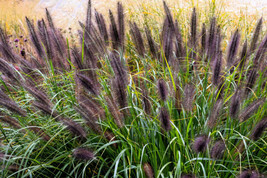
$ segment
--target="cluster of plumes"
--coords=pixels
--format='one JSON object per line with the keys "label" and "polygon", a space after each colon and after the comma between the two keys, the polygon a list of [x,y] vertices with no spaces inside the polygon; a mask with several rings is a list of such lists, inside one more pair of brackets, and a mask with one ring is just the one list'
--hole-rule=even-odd
{"label": "cluster of plumes", "polygon": [[[22,86],[26,92],[30,93],[34,99],[32,105],[43,113],[53,118],[64,125],[66,129],[81,141],[87,140],[87,131],[82,125],[67,117],[63,117],[56,109],[45,89],[39,86],[40,78],[36,72],[36,68],[45,73],[52,69],[58,73],[63,73],[74,66],[75,92],[77,102],[75,109],[81,116],[90,130],[102,136],[111,142],[116,138],[112,132],[103,130],[99,124],[99,120],[105,119],[107,114],[105,109],[98,99],[103,93],[97,72],[102,66],[100,59],[108,58],[113,74],[110,79],[111,93],[103,96],[109,111],[119,129],[124,126],[124,119],[128,114],[128,87],[129,79],[127,65],[127,61],[122,57],[125,50],[125,34],[124,13],[122,4],[118,3],[117,21],[111,10],[109,13],[110,22],[109,30],[102,14],[95,11],[93,20],[91,1],[89,0],[86,19],[85,23],[80,22],[81,29],[79,33],[81,50],[76,46],[68,48],[63,36],[55,26],[48,10],[46,10],[46,22],[43,18],[37,22],[37,29],[32,21],[26,18],[31,40],[35,50],[35,55],[26,54],[27,58],[17,55],[8,43],[4,31],[0,27],[0,51],[3,58],[0,58],[0,70],[6,78],[5,82],[11,85]],[[151,30],[147,25],[144,30],[151,56],[160,61],[163,65],[167,64],[177,75],[179,67],[183,73],[188,65],[196,61],[196,65],[202,60],[211,64],[212,82],[217,89],[217,96],[207,121],[208,128],[212,129],[218,124],[221,112],[225,104],[223,99],[224,85],[224,75],[232,75],[237,68],[244,75],[243,71],[246,67],[247,60],[252,56],[253,63],[248,72],[246,79],[245,86],[238,86],[230,101],[229,108],[229,116],[243,122],[249,119],[265,102],[265,98],[259,98],[240,111],[244,98],[248,97],[258,77],[258,71],[263,69],[262,65],[267,46],[267,35],[259,44],[258,40],[262,25],[262,19],[260,19],[254,33],[249,48],[247,40],[243,45],[240,55],[238,57],[238,50],[240,42],[240,34],[238,30],[234,32],[228,47],[226,69],[231,72],[224,72],[223,55],[221,48],[221,28],[217,23],[215,17],[211,18],[208,31],[204,22],[200,34],[197,30],[198,26],[197,13],[195,8],[193,9],[188,43],[184,43],[178,22],[174,19],[166,3],[164,3],[165,16],[159,46],[153,38]],[[164,79],[159,79],[157,85],[160,102],[159,115],[160,127],[163,134],[171,131],[171,109],[166,107],[172,88]],[[196,93],[196,86],[191,82],[187,82],[182,87],[176,84],[174,93],[175,107],[179,114],[183,112],[193,112]],[[130,34],[135,45],[137,54],[142,58],[146,56],[145,41],[142,35],[142,31],[135,22],[129,22]],[[27,110],[23,109],[1,89],[0,92],[0,105],[23,118],[27,116]],[[205,134],[195,138],[192,147],[196,153],[204,153],[208,148],[211,138]],[[210,158],[219,159],[223,156],[226,147],[224,139],[214,143],[210,151]],[[73,158],[88,161],[94,159],[94,153],[87,148],[76,148],[73,152]],[[250,135],[252,140],[257,141],[262,135],[267,127],[266,117],[256,124]],[[151,114],[153,108],[150,102],[149,91],[144,87],[141,88],[144,110],[147,115]],[[23,128],[21,123],[7,114],[0,112],[0,121],[8,124],[17,129]],[[28,125],[27,129],[42,137],[46,141],[50,141],[50,136],[38,126]],[[154,177],[153,167],[148,163],[144,163],[143,168],[147,177]],[[192,174],[182,174],[181,177],[196,177]],[[193,65],[189,69],[191,74],[197,66]],[[253,172],[246,172],[252,177]],[[19,69],[13,66],[19,64]]]}

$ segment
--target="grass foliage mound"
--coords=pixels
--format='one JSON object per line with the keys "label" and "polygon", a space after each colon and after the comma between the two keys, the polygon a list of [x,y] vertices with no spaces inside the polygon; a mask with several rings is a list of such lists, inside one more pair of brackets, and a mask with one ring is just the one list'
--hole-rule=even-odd
{"label": "grass foliage mound", "polygon": [[[0,69],[1,73],[0,106],[0,129],[1,133],[0,160],[2,177],[180,177],[263,177],[267,172],[266,151],[267,147],[265,130],[267,126],[266,80],[267,76],[267,35],[262,35],[263,19],[259,19],[251,38],[241,39],[240,29],[233,29],[232,37],[226,37],[216,16],[210,18],[209,22],[200,23],[196,9],[192,9],[192,16],[187,18],[190,23],[189,29],[181,28],[180,22],[175,19],[167,4],[163,2],[165,17],[159,30],[146,23],[141,26],[132,20],[126,23],[125,12],[121,3],[117,3],[117,13],[109,11],[109,21],[102,14],[92,10],[89,0],[86,20],[80,23],[80,28],[77,39],[72,42],[64,37],[54,24],[50,13],[46,10],[46,18],[35,22],[26,17],[30,40],[28,46],[20,50],[12,45],[20,42],[24,39],[18,38],[12,43],[4,30],[0,27]],[[223,49],[222,42],[228,39],[227,49]]]}

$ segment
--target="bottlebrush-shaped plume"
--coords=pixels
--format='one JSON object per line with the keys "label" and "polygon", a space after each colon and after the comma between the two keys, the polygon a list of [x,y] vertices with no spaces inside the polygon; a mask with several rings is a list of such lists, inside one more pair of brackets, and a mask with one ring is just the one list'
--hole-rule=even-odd
{"label": "bottlebrush-shaped plume", "polygon": [[58,115],[57,111],[53,111],[52,108],[52,106],[50,105],[45,104],[47,103],[43,103],[37,100],[33,102],[32,105],[40,110],[44,113],[50,116],[52,116],[56,118],[57,116],[58,118],[59,113]]}
{"label": "bottlebrush-shaped plume", "polygon": [[99,90],[96,84],[88,77],[82,74],[78,74],[80,73],[76,74],[83,87],[88,90],[88,91],[94,95],[98,95],[99,94]]}
{"label": "bottlebrush-shaped plume", "polygon": [[148,163],[144,163],[143,166],[144,171],[147,178],[154,178],[154,172],[152,166]]}
{"label": "bottlebrush-shaped plume", "polygon": [[220,141],[216,141],[211,150],[210,154],[211,158],[215,159],[219,159],[222,158],[223,155],[226,148],[225,144],[223,140],[218,140]]}
{"label": "bottlebrush-shaped plume", "polygon": [[121,60],[119,55],[114,52],[111,52],[109,55],[110,63],[112,67],[116,77],[125,85],[127,85],[128,81],[127,72],[126,68],[123,64]]}
{"label": "bottlebrush-shaped plume", "polygon": [[247,58],[247,39],[243,45],[242,52],[241,53],[239,62],[240,62],[239,66],[239,70],[242,70],[240,69],[244,68]]}
{"label": "bottlebrush-shaped plume", "polygon": [[86,28],[89,32],[92,24],[92,13],[91,0],[88,0],[87,9],[86,18],[85,25],[86,23]]}
{"label": "bottlebrush-shaped plume", "polygon": [[202,55],[205,53],[207,44],[206,41],[206,35],[207,31],[206,33],[206,27],[205,23],[202,24],[201,37],[201,51]]}
{"label": "bottlebrush-shaped plume", "polygon": [[237,29],[231,38],[231,40],[228,46],[227,59],[227,64],[228,68],[231,68],[235,61],[235,58],[237,53],[240,40],[240,34],[238,29]]}
{"label": "bottlebrush-shaped plume", "polygon": [[195,138],[195,139],[192,147],[195,152],[197,153],[204,152],[207,148],[208,144],[210,140],[210,138],[206,135],[202,135]]}
{"label": "bottlebrush-shaped plume", "polygon": [[251,135],[250,134],[251,139],[255,141],[259,139],[262,135],[267,127],[267,118],[264,118],[260,121],[259,121],[253,129]]}
{"label": "bottlebrush-shaped plume", "polygon": [[195,95],[195,86],[192,84],[186,84],[184,88],[184,94],[182,104],[185,111],[192,111],[193,107],[193,103]]}
{"label": "bottlebrush-shaped plume", "polygon": [[[164,58],[163,62],[165,63],[167,61],[169,64],[172,60],[173,56],[172,57],[173,51],[173,35],[174,30],[173,25],[170,24],[168,18],[166,17],[163,24],[162,37],[162,46],[164,53]],[[165,60],[166,57],[166,61]]]}
{"label": "bottlebrush-shaped plume", "polygon": [[215,127],[215,126],[220,118],[220,113],[222,109],[223,105],[223,100],[219,98],[215,103],[210,114],[209,119],[207,123],[208,127],[211,128]]}
{"label": "bottlebrush-shaped plume", "polygon": [[161,128],[166,132],[170,131],[171,129],[170,121],[170,117],[169,112],[166,108],[162,107],[160,111],[159,118],[159,119],[161,123]]}
{"label": "bottlebrush-shaped plume", "polygon": [[149,99],[148,91],[144,88],[143,87],[142,92],[143,106],[145,113],[149,115],[150,114],[151,114],[152,107]]}
{"label": "bottlebrush-shaped plume", "polygon": [[101,36],[105,42],[108,47],[109,44],[109,37],[107,29],[105,20],[102,14],[96,11],[95,12],[96,24],[97,24],[99,31],[99,32]]}
{"label": "bottlebrush-shaped plume", "polygon": [[17,83],[18,81],[19,83],[20,77],[21,76],[18,76],[14,68],[12,67],[11,66],[8,62],[1,58],[0,59],[0,70],[2,73],[3,74],[11,80],[11,82]]}
{"label": "bottlebrush-shaped plume", "polygon": [[28,18],[26,16],[26,20],[28,28],[30,35],[31,40],[35,48],[37,53],[39,56],[40,57],[42,58],[44,56],[44,52],[41,44],[40,41],[39,37],[38,37],[36,32],[34,26]]}
{"label": "bottlebrush-shaped plume", "polygon": [[166,101],[168,97],[168,90],[166,82],[162,79],[159,79],[158,81],[157,88],[158,86],[158,91],[160,98],[162,101]]}
{"label": "bottlebrush-shaped plume", "polygon": [[254,62],[253,60],[255,66],[261,65],[262,62],[264,58],[265,54],[267,50],[267,33],[264,38],[260,44],[257,51],[254,60],[253,58]]}
{"label": "bottlebrush-shaped plume", "polygon": [[89,161],[94,159],[95,157],[94,153],[91,151],[85,148],[76,148],[73,152],[74,159],[75,158],[79,160],[88,161]]}
{"label": "bottlebrush-shaped plume", "polygon": [[21,126],[17,120],[11,117],[4,114],[5,113],[0,112],[0,121],[8,124],[13,127],[17,129],[21,128]]}
{"label": "bottlebrush-shaped plume", "polygon": [[123,115],[119,110],[114,100],[112,99],[114,98],[110,98],[106,96],[105,99],[106,102],[108,107],[109,111],[113,117],[115,121],[115,122],[119,128],[123,127],[124,126],[123,119]]}
{"label": "bottlebrush-shaped plume", "polygon": [[130,29],[130,33],[132,37],[132,41],[133,40],[138,53],[140,56],[144,57],[145,53],[145,50],[143,38],[141,33],[140,30],[135,22],[132,23],[132,22],[129,23]]}
{"label": "bottlebrush-shaped plume", "polygon": [[0,51],[2,54],[5,60],[13,63],[18,62],[17,55],[13,53],[11,46],[8,44],[6,35],[5,34],[1,26],[0,27]]}
{"label": "bottlebrush-shaped plume", "polygon": [[123,7],[121,2],[118,2],[117,5],[118,22],[118,29],[120,42],[120,46],[123,50],[124,49],[124,45],[125,31],[124,16],[124,12]]}
{"label": "bottlebrush-shaped plume", "polygon": [[208,59],[212,59],[213,56],[215,51],[214,47],[216,39],[216,19],[217,18],[213,17],[210,22],[210,26],[209,31],[207,42],[207,57]]}
{"label": "bottlebrush-shaped plume", "polygon": [[213,84],[217,86],[217,85],[221,83],[221,77],[222,61],[222,53],[221,51],[217,54],[216,54],[214,63],[213,70],[212,80]]}
{"label": "bottlebrush-shaped plume", "polygon": [[125,108],[126,108],[128,104],[127,93],[126,91],[127,87],[125,84],[120,78],[116,77],[111,81],[112,89],[114,90],[112,91],[115,99],[116,99],[117,102],[120,109]]}
{"label": "bottlebrush-shaped plume", "polygon": [[152,53],[153,58],[158,59],[159,59],[159,50],[157,45],[153,39],[151,33],[150,29],[148,28],[150,27],[145,27],[146,39],[147,37],[148,44],[150,51],[151,55]]}
{"label": "bottlebrush-shaped plume", "polygon": [[47,27],[43,19],[41,20],[39,20],[37,24],[38,24],[38,30],[39,34],[38,32],[41,41],[45,48],[48,59],[53,59],[52,46],[51,39],[49,35]]}
{"label": "bottlebrush-shaped plume", "polygon": [[221,30],[220,25],[218,25],[216,31],[215,47],[215,53],[213,58],[211,59],[213,59],[218,55],[220,54],[221,50],[221,42],[222,38],[221,35]]}
{"label": "bottlebrush-shaped plume", "polygon": [[259,107],[265,103],[266,99],[265,98],[261,98],[259,99],[258,99],[253,102],[249,105],[241,112],[239,116],[239,120],[242,122],[248,119],[253,113],[257,111]]}
{"label": "bottlebrush-shaped plume", "polygon": [[233,118],[237,118],[239,112],[240,106],[242,100],[241,96],[242,98],[242,91],[239,89],[238,88],[234,94],[231,99],[231,103],[229,109],[230,117]]}
{"label": "bottlebrush-shaped plume", "polygon": [[249,55],[253,53],[255,50],[256,49],[258,40],[262,26],[263,18],[261,18],[258,22],[257,24],[254,32],[253,35],[250,45],[249,51]]}
{"label": "bottlebrush-shaped plume", "polygon": [[257,69],[258,68],[254,67],[250,70],[252,71],[249,71],[249,74],[245,88],[245,96],[249,96],[248,95],[251,91],[252,90],[258,76]]}
{"label": "bottlebrush-shaped plume", "polygon": [[17,104],[17,103],[10,98],[3,92],[0,89],[0,105],[6,108],[12,112],[14,112],[24,117],[26,117],[27,114],[25,110],[21,109]]}
{"label": "bottlebrush-shaped plume", "polygon": [[176,57],[178,60],[182,60],[185,55],[185,50],[183,45],[183,41],[180,28],[177,20],[175,20],[174,28],[175,38],[175,49],[176,47],[175,52]]}
{"label": "bottlebrush-shaped plume", "polygon": [[113,14],[111,10],[109,10],[109,16],[111,24],[110,25],[110,33],[112,44],[113,49],[117,50],[119,47],[121,43],[120,42],[120,38],[118,30]]}
{"label": "bottlebrush-shaped plume", "polygon": [[190,25],[191,29],[191,35],[190,40],[192,47],[195,47],[197,43],[197,21],[196,8],[194,7],[192,12],[191,21],[191,27]]}
{"label": "bottlebrush-shaped plume", "polygon": [[73,135],[77,136],[82,139],[86,139],[86,135],[87,136],[86,132],[83,127],[76,122],[69,119],[63,118],[60,119],[60,120],[66,127],[66,129],[70,131]]}

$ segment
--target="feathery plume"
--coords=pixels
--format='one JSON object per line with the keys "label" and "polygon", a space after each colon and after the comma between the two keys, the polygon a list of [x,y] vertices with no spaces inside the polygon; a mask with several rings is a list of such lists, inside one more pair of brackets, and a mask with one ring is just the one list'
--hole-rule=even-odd
{"label": "feathery plume", "polygon": [[135,44],[137,51],[140,56],[144,57],[145,53],[145,49],[143,40],[142,35],[140,31],[140,30],[135,22],[133,23],[131,22],[129,23],[130,27],[130,33]]}
{"label": "feathery plume", "polygon": [[67,129],[74,135],[79,137],[83,139],[86,139],[87,134],[86,133],[86,132],[82,126],[76,122],[69,119],[63,118],[61,119],[60,119],[62,123],[66,126],[66,130]]}
{"label": "feathery plume", "polygon": [[49,26],[52,30],[55,30],[55,27],[51,16],[47,8],[45,9],[46,11],[46,16]]}
{"label": "feathery plume", "polygon": [[210,140],[210,138],[206,135],[202,135],[197,137],[196,137],[192,147],[195,152],[197,153],[204,152],[207,148],[208,144]]}
{"label": "feathery plume", "polygon": [[43,19],[41,20],[39,20],[38,23],[39,36],[44,46],[45,46],[46,52],[48,59],[52,59],[53,57],[51,40],[49,34],[45,23]]}
{"label": "feathery plume", "polygon": [[207,123],[207,124],[209,128],[213,128],[217,123],[218,117],[219,119],[220,112],[223,106],[223,101],[222,99],[218,99],[215,103],[209,117],[209,119]]}
{"label": "feathery plume", "polygon": [[254,32],[253,35],[250,46],[249,51],[249,55],[253,53],[256,48],[258,40],[262,26],[263,18],[261,18],[258,22],[257,24]]}
{"label": "feathery plume", "polygon": [[72,62],[77,69],[83,69],[85,68],[82,61],[80,52],[79,52],[77,47],[75,45],[72,50]]}
{"label": "feathery plume", "polygon": [[183,41],[179,26],[178,22],[179,21],[175,20],[174,28],[175,40],[175,45],[176,49],[175,50],[175,54],[177,59],[181,60],[184,56],[185,55],[184,52],[185,51],[183,45]]}
{"label": "feathery plume", "polygon": [[267,33],[264,38],[260,44],[256,53],[254,60],[254,65],[257,66],[260,64],[261,64],[262,60],[264,59],[265,53],[267,50]]}
{"label": "feathery plume", "polygon": [[159,118],[161,122],[161,127],[163,130],[167,132],[171,130],[170,119],[169,112],[166,108],[162,107],[160,111]]}
{"label": "feathery plume", "polygon": [[57,118],[59,114],[57,112],[52,110],[51,106],[46,104],[47,103],[43,103],[39,101],[34,101],[32,104],[32,105],[40,110],[44,113],[48,115],[50,115],[56,118],[56,116]]}
{"label": "feathery plume", "polygon": [[144,163],[143,166],[144,171],[147,178],[154,178],[154,172],[152,166],[148,163]]}
{"label": "feathery plume", "polygon": [[220,141],[216,141],[211,150],[210,154],[211,158],[215,159],[219,159],[222,158],[223,155],[226,148],[225,144],[223,140],[218,140]]}
{"label": "feathery plume", "polygon": [[121,112],[119,110],[116,104],[113,99],[114,98],[110,98],[106,96],[105,96],[105,100],[109,109],[110,112],[119,128],[122,128],[124,124],[123,121],[123,116]]}
{"label": "feathery plume", "polygon": [[209,33],[207,41],[207,58],[210,59],[213,57],[215,51],[214,47],[216,39],[216,19],[214,16],[211,20],[210,24]]}
{"label": "feathery plume", "polygon": [[222,52],[220,51],[217,55],[216,53],[214,64],[213,70],[212,81],[214,85],[218,85],[221,81],[221,76],[222,60]]}
{"label": "feathery plume", "polygon": [[111,11],[110,9],[109,12],[109,16],[111,24],[110,25],[110,34],[112,42],[113,49],[117,50],[119,48],[120,44],[119,34],[115,20],[112,12]]}
{"label": "feathery plume", "polygon": [[0,51],[6,60],[13,63],[17,62],[16,56],[17,57],[12,51],[12,49],[8,43],[7,40],[7,38],[2,28],[1,27],[0,25]]}
{"label": "feathery plume", "polygon": [[118,54],[117,54],[113,52],[112,51],[109,55],[110,61],[110,63],[112,67],[116,77],[121,80],[124,84],[125,86],[127,83],[127,74],[125,66],[123,65],[121,60]]}
{"label": "feathery plume", "polygon": [[109,45],[109,38],[108,34],[105,20],[102,14],[97,12],[96,10],[95,12],[95,16],[96,20],[100,35],[102,36],[104,41],[105,41],[106,45]]}
{"label": "feathery plume", "polygon": [[159,95],[162,101],[166,101],[166,100],[168,96],[168,89],[166,83],[163,79],[159,79],[158,82],[157,87],[158,85],[158,89]]}
{"label": "feathery plume", "polygon": [[27,25],[30,33],[30,35],[32,42],[33,43],[37,53],[40,56],[38,57],[43,57],[44,53],[42,46],[38,37],[35,30],[33,25],[27,17],[26,18]]}
{"label": "feathery plume", "polygon": [[[166,59],[168,63],[172,60],[173,56],[172,57],[173,51],[172,53],[173,49],[173,35],[174,29],[170,23],[169,22],[168,18],[166,16],[166,18],[163,25],[162,36],[162,46],[164,47],[162,47],[164,51],[164,56]],[[165,59],[164,62],[166,62]]]}
{"label": "feathery plume", "polygon": [[220,54],[221,50],[221,38],[222,40],[221,33],[221,29],[219,24],[217,27],[216,33],[215,44],[215,53],[213,59],[212,57],[212,61],[215,57],[216,59],[216,56]]}
{"label": "feathery plume", "polygon": [[41,103],[47,105],[52,105],[52,104],[47,94],[46,93],[39,89],[35,86],[33,85],[35,84],[23,84],[24,89],[25,89],[35,98]]}
{"label": "feathery plume", "polygon": [[240,69],[244,68],[247,57],[247,39],[243,45],[242,52],[241,53],[239,62],[240,62],[239,66],[239,70],[242,70]]}
{"label": "feathery plume", "polygon": [[127,107],[127,102],[128,104],[127,98],[126,87],[125,83],[120,79],[121,78],[115,77],[116,78],[112,80],[112,86],[114,95],[120,108],[121,109]]}
{"label": "feathery plume", "polygon": [[75,158],[79,160],[88,161],[89,161],[94,159],[95,157],[94,153],[91,151],[85,148],[76,148],[73,152],[74,159]]}
{"label": "feathery plume", "polygon": [[0,121],[1,121],[10,125],[17,129],[21,128],[21,126],[18,121],[13,118],[9,116],[4,115],[1,111],[0,113]]}
{"label": "feathery plume", "polygon": [[167,5],[165,1],[163,1],[164,8],[168,21],[169,27],[172,29],[174,29],[174,23],[173,18],[168,6]]}
{"label": "feathery plume", "polygon": [[206,44],[207,46],[206,39],[206,27],[205,23],[202,24],[201,37],[201,48],[202,54],[204,54],[206,50]]}
{"label": "feathery plume", "polygon": [[233,118],[237,118],[240,107],[242,94],[240,93],[243,92],[239,89],[238,88],[232,97],[231,102],[229,109],[230,117]]}
{"label": "feathery plume", "polygon": [[197,43],[197,21],[196,8],[194,7],[192,12],[191,21],[191,41],[192,47],[195,47]]}
{"label": "feathery plume", "polygon": [[119,2],[117,3],[118,23],[118,29],[119,33],[120,45],[123,50],[124,48],[124,43],[125,33],[124,16],[124,12],[123,7],[121,2]]}
{"label": "feathery plume", "polygon": [[150,114],[151,112],[151,108],[152,108],[151,104],[149,100],[148,91],[147,90],[143,88],[142,91],[143,105],[144,110],[146,114]]}
{"label": "feathery plume", "polygon": [[262,135],[264,131],[267,127],[267,118],[263,118],[262,120],[258,122],[252,131],[251,136],[250,134],[251,139],[255,141],[259,139]]}
{"label": "feathery plume", "polygon": [[14,112],[24,117],[26,117],[27,114],[25,110],[21,109],[13,100],[9,98],[8,100],[4,100],[3,98],[0,98],[0,105],[4,106],[6,108],[12,112]]}
{"label": "feathery plume", "polygon": [[254,66],[253,69],[250,71],[247,82],[245,89],[245,95],[247,96],[249,94],[253,87],[256,81],[258,74],[257,75],[257,70]]}
{"label": "feathery plume", "polygon": [[88,0],[87,10],[86,17],[86,23],[85,21],[86,25],[86,28],[89,32],[91,27],[92,22],[91,18],[92,19],[91,1],[92,0]]}
{"label": "feathery plume", "polygon": [[158,54],[158,48],[155,42],[152,37],[151,32],[149,28],[150,27],[145,27],[146,38],[147,38],[148,43],[150,51],[153,57],[154,58],[158,59],[159,55]]}
{"label": "feathery plume", "polygon": [[228,49],[227,60],[227,64],[228,68],[231,68],[235,60],[235,57],[237,53],[240,39],[240,34],[238,29],[237,29],[234,34],[233,34],[230,42],[228,46],[229,46]]}
{"label": "feathery plume", "polygon": [[195,88],[193,84],[186,84],[184,90],[184,95],[182,103],[183,107],[185,111],[192,111],[193,107],[193,102],[195,94]]}
{"label": "feathery plume", "polygon": [[242,111],[239,116],[239,120],[242,122],[246,120],[253,114],[255,113],[253,112],[256,112],[260,106],[264,104],[266,100],[265,98],[262,98],[258,99],[253,102]]}
{"label": "feathery plume", "polygon": [[11,67],[9,63],[8,65],[8,62],[1,58],[0,59],[0,71],[5,75],[12,81],[16,82],[20,81],[18,79],[19,76],[16,73],[14,69],[14,68]]}
{"label": "feathery plume", "polygon": [[80,73],[76,74],[83,87],[93,94],[94,95],[98,95],[99,93],[98,88],[92,80],[88,77],[82,74],[78,74]]}

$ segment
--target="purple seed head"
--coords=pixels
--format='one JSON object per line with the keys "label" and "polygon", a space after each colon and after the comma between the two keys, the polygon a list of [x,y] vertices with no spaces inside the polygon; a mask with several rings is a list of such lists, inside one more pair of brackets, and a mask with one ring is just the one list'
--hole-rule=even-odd
{"label": "purple seed head", "polygon": [[196,137],[196,138],[193,144],[193,150],[197,153],[204,152],[206,149],[208,145],[210,139],[209,138],[207,135],[203,135]]}
{"label": "purple seed head", "polygon": [[73,155],[76,159],[81,160],[88,161],[94,159],[94,153],[84,148],[77,148],[73,151]]}

